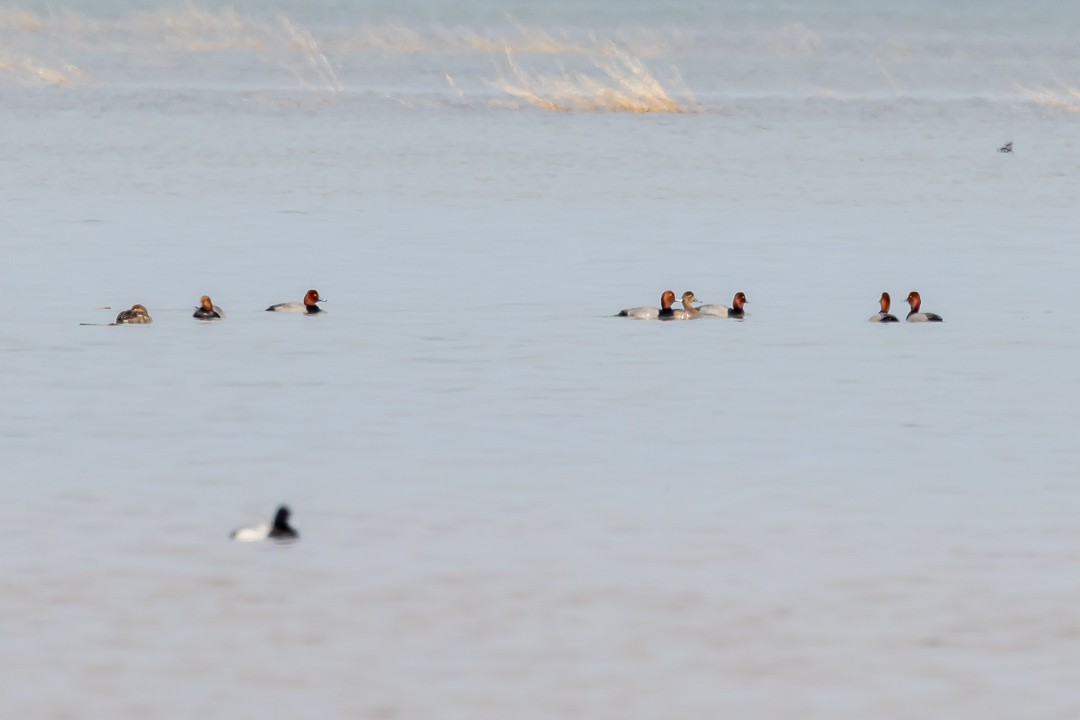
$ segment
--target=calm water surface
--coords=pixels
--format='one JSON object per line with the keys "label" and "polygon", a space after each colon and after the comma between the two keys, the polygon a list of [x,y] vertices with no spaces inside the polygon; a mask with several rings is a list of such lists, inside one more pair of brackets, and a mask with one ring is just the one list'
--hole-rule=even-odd
{"label": "calm water surface", "polygon": [[[492,87],[453,103],[402,82],[393,97],[353,88],[265,87],[138,85],[101,71],[116,52],[79,44],[99,82],[54,88],[9,75],[0,93],[3,282],[10,308],[0,320],[2,504],[8,551],[0,554],[5,716],[32,718],[182,718],[278,714],[384,718],[629,718],[739,716],[766,718],[1075,718],[1080,544],[1076,438],[1080,348],[1072,312],[1080,136],[1068,107],[996,101],[974,80],[965,99],[828,101],[789,95],[718,102],[695,92],[701,111],[686,114],[564,113],[487,103]],[[747,321],[635,322],[609,317],[624,306],[654,303],[665,288],[726,304],[737,289],[750,296]],[[289,502],[303,540],[289,547],[229,544],[231,528],[268,519],[277,503]],[[898,301],[914,288],[943,325],[869,325],[882,289]],[[328,299],[319,318],[263,313],[267,304],[298,299],[312,286]],[[91,327],[140,301],[156,320],[147,327]],[[203,292],[228,312],[224,323],[201,324],[189,316]],[[422,78],[426,56],[386,61]],[[476,57],[428,71],[463,71]],[[843,67],[829,43],[815,53]]]}

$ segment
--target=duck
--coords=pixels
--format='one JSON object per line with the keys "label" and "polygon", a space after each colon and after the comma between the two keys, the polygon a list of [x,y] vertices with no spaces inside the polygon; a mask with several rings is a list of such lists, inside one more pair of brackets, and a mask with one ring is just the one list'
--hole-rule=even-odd
{"label": "duck", "polygon": [[203,295],[200,299],[200,304],[195,310],[193,317],[202,320],[224,319],[224,313],[220,307],[213,305],[209,296]]}
{"label": "duck", "polygon": [[745,316],[744,305],[748,301],[744,292],[737,292],[733,298],[732,308],[721,304],[712,304],[700,306],[698,309],[701,315],[734,318],[742,318]]}
{"label": "duck", "polygon": [[121,311],[117,316],[114,325],[127,324],[148,324],[153,322],[152,317],[148,314],[148,310],[142,304],[135,304],[128,310]]}
{"label": "duck", "polygon": [[293,302],[281,303],[272,305],[266,309],[267,311],[278,312],[315,314],[323,311],[315,303],[325,302],[316,289],[309,289],[305,295],[302,303]]}
{"label": "duck", "polygon": [[682,294],[681,299],[683,306],[681,309],[677,308],[673,309],[673,313],[672,317],[667,319],[696,319],[700,312],[698,308],[693,307],[692,303],[696,300],[695,294],[691,291],[687,291]]}
{"label": "duck", "polygon": [[887,292],[883,292],[879,300],[881,310],[868,319],[872,322],[884,322],[888,323],[895,322],[899,322],[896,316],[889,314],[891,299]]}
{"label": "duck", "polygon": [[636,319],[649,319],[664,318],[671,319],[674,313],[671,306],[675,300],[675,296],[674,292],[670,290],[665,290],[661,297],[661,306],[659,309],[652,307],[639,307],[623,309],[617,315],[617,317],[628,317]]}
{"label": "duck", "polygon": [[277,508],[272,524],[264,524],[252,527],[240,528],[230,533],[230,539],[240,542],[249,542],[260,541],[269,539],[281,541],[291,541],[299,538],[299,533],[288,522],[291,512],[287,506],[282,505]]}
{"label": "duck", "polygon": [[905,318],[909,322],[942,322],[943,318],[939,315],[932,313],[926,313],[920,312],[921,300],[919,293],[915,291],[911,291],[906,299],[911,309]]}

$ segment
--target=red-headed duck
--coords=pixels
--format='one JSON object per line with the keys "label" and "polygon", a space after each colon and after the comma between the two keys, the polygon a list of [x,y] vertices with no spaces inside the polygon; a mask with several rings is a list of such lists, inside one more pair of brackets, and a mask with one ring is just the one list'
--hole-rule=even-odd
{"label": "red-headed duck", "polygon": [[324,302],[317,290],[311,289],[305,295],[302,303],[293,302],[276,304],[267,308],[267,311],[280,312],[314,314],[322,311],[315,303]]}
{"label": "red-headed duck", "polygon": [[135,304],[128,310],[120,312],[113,324],[117,325],[124,324],[148,324],[154,322],[146,309],[142,304]]}
{"label": "red-headed duck", "polygon": [[896,316],[889,314],[891,299],[887,292],[882,292],[880,299],[880,312],[870,317],[868,321],[875,322],[899,322]]}
{"label": "red-headed duck", "polygon": [[745,316],[744,305],[748,301],[744,292],[738,292],[734,295],[732,307],[730,307],[720,304],[703,305],[698,309],[701,315],[734,318],[741,318]]}
{"label": "red-headed duck", "polygon": [[193,317],[199,319],[203,320],[224,319],[224,313],[220,307],[213,305],[209,296],[203,295],[200,299],[200,304],[195,310]]}
{"label": "red-headed duck", "polygon": [[624,309],[617,314],[618,317],[628,317],[638,319],[672,318],[673,312],[671,306],[675,300],[675,296],[674,292],[670,290],[665,290],[661,297],[661,308],[645,307],[639,307]]}
{"label": "red-headed duck", "polygon": [[251,527],[237,529],[230,534],[230,538],[236,541],[245,542],[260,541],[268,539],[287,541],[298,539],[299,535],[297,531],[289,525],[290,509],[282,504],[277,510],[272,523]]}
{"label": "red-headed duck", "polygon": [[910,322],[942,322],[943,318],[937,314],[920,312],[921,298],[918,292],[912,290],[906,299],[910,307],[910,311],[905,319]]}

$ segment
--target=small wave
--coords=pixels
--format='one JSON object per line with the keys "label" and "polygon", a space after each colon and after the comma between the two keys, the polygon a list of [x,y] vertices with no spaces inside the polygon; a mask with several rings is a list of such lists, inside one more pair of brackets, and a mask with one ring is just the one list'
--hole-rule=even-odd
{"label": "small wave", "polygon": [[553,111],[573,111],[586,112],[609,111],[646,113],[651,112],[676,113],[700,111],[700,107],[679,77],[672,82],[682,85],[682,101],[673,97],[642,61],[610,43],[601,57],[592,59],[593,71],[565,72],[555,75],[524,71],[516,62],[510,47],[504,49],[509,72],[490,83],[509,95],[530,105]]}

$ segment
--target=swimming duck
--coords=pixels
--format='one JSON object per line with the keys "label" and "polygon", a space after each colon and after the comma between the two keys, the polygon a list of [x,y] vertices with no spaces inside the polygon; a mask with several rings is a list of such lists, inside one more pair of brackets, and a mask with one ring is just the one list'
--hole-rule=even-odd
{"label": "swimming duck", "polygon": [[921,298],[918,292],[913,291],[908,294],[907,301],[911,307],[910,312],[906,315],[906,320],[910,322],[942,322],[943,318],[937,314],[920,312]]}
{"label": "swimming duck", "polygon": [[220,307],[213,305],[211,299],[206,294],[200,297],[200,304],[195,310],[193,317],[199,319],[203,320],[224,319],[224,313]]}
{"label": "swimming duck", "polygon": [[744,305],[748,301],[744,292],[738,292],[734,295],[732,307],[719,304],[704,305],[698,308],[701,315],[735,318],[741,318],[745,316]]}
{"label": "swimming duck", "polygon": [[681,299],[683,306],[681,309],[673,309],[673,316],[669,319],[694,319],[698,317],[700,310],[691,304],[697,299],[692,291],[687,291],[682,294]]}
{"label": "swimming duck", "polygon": [[891,299],[887,292],[882,292],[880,299],[880,312],[868,318],[872,322],[899,322],[896,316],[889,314]]}
{"label": "swimming duck", "polygon": [[326,301],[319,294],[317,290],[310,289],[305,295],[302,303],[293,302],[281,303],[273,305],[267,308],[267,311],[279,312],[315,314],[322,311],[315,303]]}
{"label": "swimming duck", "polygon": [[671,306],[675,299],[675,295],[673,291],[665,290],[661,297],[661,306],[659,309],[651,307],[639,307],[624,309],[617,314],[618,317],[628,317],[636,319],[640,319],[673,318],[673,311]]}
{"label": "swimming duck", "polygon": [[142,304],[135,304],[129,310],[125,310],[119,313],[114,323],[115,325],[124,324],[148,324],[153,322],[152,318],[148,313],[147,309]]}
{"label": "swimming duck", "polygon": [[242,542],[260,541],[270,539],[281,541],[286,541],[298,539],[299,533],[287,523],[291,512],[287,506],[282,505],[278,507],[272,523],[251,527],[237,529],[230,534],[230,539]]}

